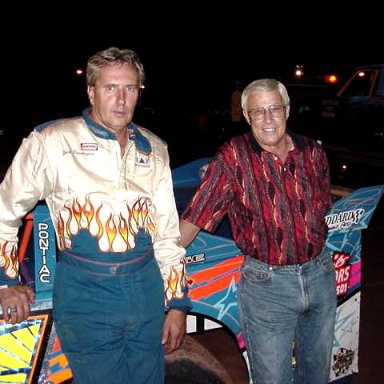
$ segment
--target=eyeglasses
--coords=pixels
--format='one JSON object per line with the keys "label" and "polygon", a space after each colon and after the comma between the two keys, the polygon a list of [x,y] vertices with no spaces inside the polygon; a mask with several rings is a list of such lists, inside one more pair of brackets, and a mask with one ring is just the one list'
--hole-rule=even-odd
{"label": "eyeglasses", "polygon": [[254,120],[259,120],[263,118],[267,112],[274,118],[280,118],[284,116],[285,114],[286,106],[284,105],[270,105],[272,106],[264,107],[256,107],[251,109],[247,111],[251,118],[256,119]]}

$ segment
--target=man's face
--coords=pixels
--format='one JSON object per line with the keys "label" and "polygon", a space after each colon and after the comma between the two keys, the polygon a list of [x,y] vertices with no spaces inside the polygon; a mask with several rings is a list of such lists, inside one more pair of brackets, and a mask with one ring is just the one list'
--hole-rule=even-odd
{"label": "man's face", "polygon": [[286,129],[286,121],[289,115],[289,106],[284,106],[282,99],[278,91],[256,91],[249,95],[247,105],[247,109],[244,113],[244,115],[251,127],[253,135],[262,148],[274,152],[274,147],[279,147],[285,135]]}
{"label": "man's face", "polygon": [[124,129],[131,122],[137,102],[140,88],[139,77],[137,72],[134,67],[128,64],[112,64],[114,65],[104,67],[100,69],[98,79],[95,86],[88,86],[88,95],[90,103],[92,107],[91,116],[94,121],[112,132],[116,133]]}

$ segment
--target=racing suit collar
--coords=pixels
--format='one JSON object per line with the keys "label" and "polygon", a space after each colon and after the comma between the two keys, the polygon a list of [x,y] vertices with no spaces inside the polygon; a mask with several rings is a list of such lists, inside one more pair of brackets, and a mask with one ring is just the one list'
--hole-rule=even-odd
{"label": "racing suit collar", "polygon": [[[136,149],[141,153],[148,155],[150,154],[152,150],[149,141],[139,130],[136,124],[131,122],[128,126],[129,134],[129,138],[135,142]],[[90,108],[83,109],[82,115],[86,123],[94,134],[100,138],[107,139],[116,140],[116,135],[105,128],[91,119],[90,114]]]}

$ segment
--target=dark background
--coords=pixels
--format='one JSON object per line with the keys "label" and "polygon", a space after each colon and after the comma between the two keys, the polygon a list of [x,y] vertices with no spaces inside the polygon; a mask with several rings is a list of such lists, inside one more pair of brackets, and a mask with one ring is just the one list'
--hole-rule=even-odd
{"label": "dark background", "polygon": [[[85,77],[76,75],[77,68],[85,70],[87,59],[97,51],[112,46],[134,49],[139,55],[146,71],[147,79],[139,107],[160,110],[167,119],[169,124],[177,125],[178,114],[211,110],[227,110],[236,79],[241,78],[247,83],[260,77],[274,77],[286,81],[291,80],[295,64],[302,64],[303,57],[298,57],[284,63],[274,62],[259,58],[251,48],[216,45],[208,39],[199,41],[194,44],[178,44],[165,38],[157,37],[149,41],[137,35],[125,38],[107,38],[69,39],[55,43],[47,42],[48,36],[40,37],[26,45],[13,45],[5,51],[1,65],[3,76],[3,108],[2,126],[13,131],[16,136],[24,136],[36,124],[59,117],[77,115],[88,105]],[[306,74],[310,75],[311,79],[329,72],[344,73],[356,64],[325,63],[305,64]]]}
{"label": "dark background", "polygon": [[[29,8],[18,9],[16,13],[3,14],[12,20],[10,26],[0,25],[1,47],[2,51],[0,65],[4,119],[13,123],[22,117],[43,120],[57,114],[78,114],[87,104],[85,78],[74,75],[77,68],[85,69],[87,59],[97,51],[113,46],[134,49],[139,55],[147,72],[147,80],[142,102],[144,106],[162,108],[168,111],[211,108],[227,108],[235,80],[240,77],[249,82],[260,77],[274,77],[285,79],[292,75],[294,64],[311,63],[306,65],[311,74],[337,71],[342,72],[352,67],[356,61],[361,62],[360,51],[353,50],[354,57],[341,57],[348,62],[340,65],[333,51],[341,46],[333,35],[331,45],[324,30],[320,36],[311,35],[311,31],[308,27],[313,21],[303,22],[299,31],[279,29],[273,24],[273,20],[267,20],[271,25],[260,25],[255,15],[249,17],[247,9],[238,4],[226,10],[222,5],[211,12],[196,3],[192,5],[184,4],[183,9],[162,4],[162,9],[146,7],[124,10],[115,4],[105,4],[103,10],[90,9],[88,15],[68,5],[41,9],[35,4]],[[20,18],[20,10],[30,17]],[[349,42],[343,36],[343,46]]]}
{"label": "dark background", "polygon": [[[331,27],[337,18],[334,9],[321,24],[321,28],[315,23],[314,18],[303,18],[297,23],[297,15],[291,15],[284,23],[285,9],[274,5],[269,9],[251,10],[248,4],[239,1],[227,8],[222,4],[214,4],[207,10],[207,4],[191,3],[149,5],[144,3],[140,7],[134,4],[106,3],[99,8],[92,4],[87,10],[69,3],[53,3],[49,6],[9,4],[0,29],[0,82],[2,95],[0,129],[8,133],[0,140],[12,148],[8,152],[13,153],[14,149],[36,124],[60,117],[78,115],[88,103],[84,76],[76,76],[75,71],[79,68],[85,69],[87,60],[95,52],[111,46],[134,49],[139,55],[147,73],[146,88],[143,92],[138,111],[155,112],[156,118],[150,121],[138,113],[134,116],[170,143],[171,149],[199,133],[194,130],[196,114],[214,110],[227,112],[235,80],[241,77],[246,83],[260,77],[275,77],[283,80],[291,78],[295,64],[304,64],[311,77],[331,71],[345,72],[363,57],[372,62],[367,55],[372,53],[367,44],[363,44],[353,35],[349,35]],[[347,62],[340,65],[340,57]]]}

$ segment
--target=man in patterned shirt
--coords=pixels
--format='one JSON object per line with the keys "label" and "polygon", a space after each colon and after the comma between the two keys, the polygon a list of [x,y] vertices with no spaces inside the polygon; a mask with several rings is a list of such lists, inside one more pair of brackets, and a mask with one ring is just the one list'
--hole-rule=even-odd
{"label": "man in patterned shirt", "polygon": [[[290,109],[288,93],[284,85],[273,79],[260,79],[249,84],[242,93],[242,110],[252,131],[233,138],[223,145],[211,162],[199,188],[184,212],[180,224],[182,246],[188,246],[200,229],[214,231],[224,217],[228,217],[234,240],[245,256],[238,288],[238,298],[240,321],[245,338],[252,379],[256,384],[326,384],[329,378],[336,308],[335,273],[330,254],[325,247],[327,230],[324,217],[331,206],[330,182],[328,162],[324,152],[316,141],[287,130],[286,124]],[[298,364],[292,369],[293,352]]]}

